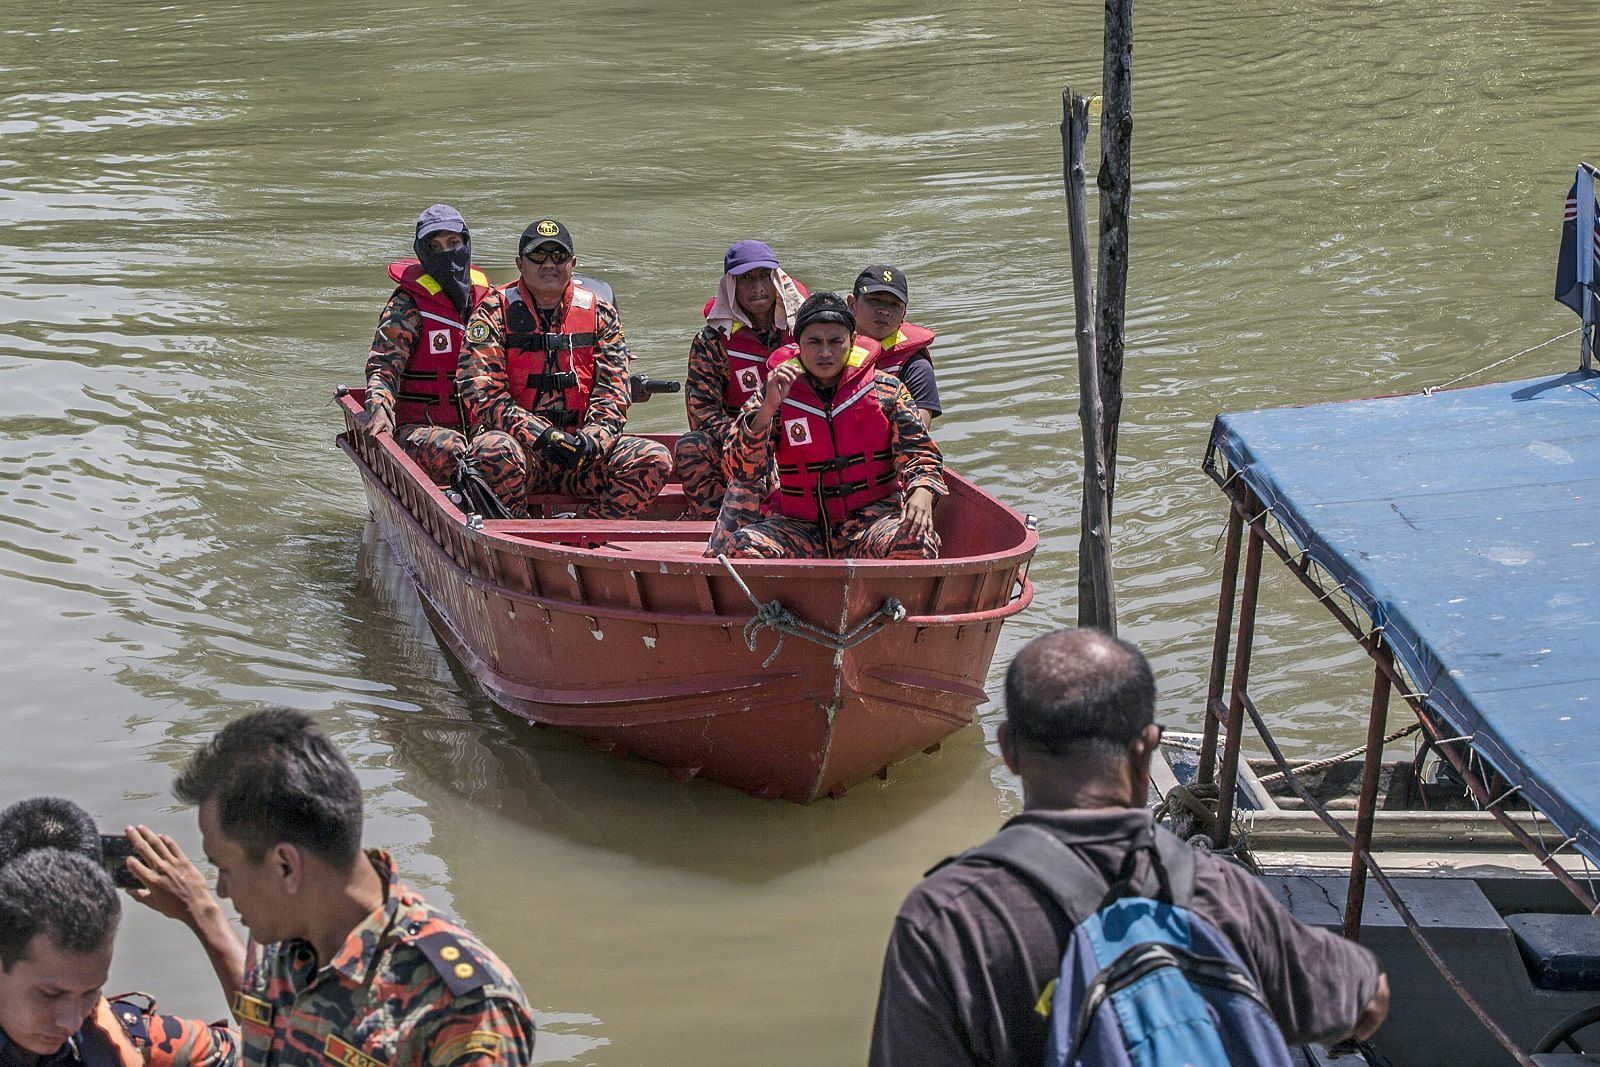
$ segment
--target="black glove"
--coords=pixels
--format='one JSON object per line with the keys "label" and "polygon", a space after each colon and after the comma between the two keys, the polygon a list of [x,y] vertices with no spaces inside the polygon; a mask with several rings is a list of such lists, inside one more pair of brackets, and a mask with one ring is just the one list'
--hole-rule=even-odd
{"label": "black glove", "polygon": [[590,461],[598,449],[593,440],[581,434],[568,434],[552,426],[538,437],[537,443],[543,455],[562,470],[577,470]]}

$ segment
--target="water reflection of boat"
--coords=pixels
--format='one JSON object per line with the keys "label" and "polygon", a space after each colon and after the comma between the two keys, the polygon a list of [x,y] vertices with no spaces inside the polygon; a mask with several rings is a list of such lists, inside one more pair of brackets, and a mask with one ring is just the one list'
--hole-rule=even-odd
{"label": "water reflection of boat", "polygon": [[[931,748],[972,720],[1004,620],[1032,600],[1026,570],[1038,537],[1019,514],[954,474],[937,519],[947,554],[934,561],[803,560],[738,563],[737,573],[700,555],[712,524],[679,520],[681,493],[672,485],[644,515],[630,520],[527,519],[486,521],[462,511],[386,436],[375,440],[359,432],[362,391],[339,392],[348,430],[338,441],[359,469],[378,528],[412,578],[435,632],[497,703],[530,720],[571,730],[593,743],[663,763],[682,779],[699,774],[757,795],[806,802],[842,791],[905,757]],[[552,497],[533,504],[543,514],[571,505]],[[780,631],[749,647],[766,627]]]}
{"label": "water reflection of boat", "polygon": [[[1242,848],[1296,915],[1360,938],[1382,957],[1395,993],[1390,1018],[1372,1040],[1373,1063],[1525,1064],[1600,1018],[1600,929],[1591,864],[1600,860],[1600,781],[1591,752],[1599,720],[1600,574],[1595,567],[1595,501],[1600,499],[1600,376],[1585,370],[1552,378],[1409,396],[1221,416],[1214,428],[1206,466],[1231,503],[1204,733],[1185,749],[1180,738],[1158,782],[1166,811],[1210,834],[1217,848]],[[1263,555],[1275,553],[1373,659],[1373,680],[1366,746],[1296,767],[1286,763],[1249,691]],[[1387,709],[1394,690],[1415,714],[1415,726],[1391,730]],[[1249,726],[1272,760],[1246,760],[1240,745]],[[1411,752],[1384,765],[1383,747],[1402,741]],[[1369,874],[1384,892],[1366,893]]]}

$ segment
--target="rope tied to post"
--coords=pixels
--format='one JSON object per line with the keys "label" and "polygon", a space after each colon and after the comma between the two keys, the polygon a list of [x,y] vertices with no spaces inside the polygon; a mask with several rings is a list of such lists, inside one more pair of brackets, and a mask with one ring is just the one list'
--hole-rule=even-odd
{"label": "rope tied to post", "polygon": [[787,635],[794,635],[836,652],[847,650],[869,639],[890,622],[899,622],[907,617],[906,609],[897,598],[887,598],[876,611],[850,630],[843,632],[829,630],[799,618],[776,599],[764,603],[756,597],[724,553],[716,557],[750,601],[755,613],[742,630],[748,650],[754,653],[760,633],[764,628],[777,632],[777,644],[761,665],[765,670],[781,653]]}

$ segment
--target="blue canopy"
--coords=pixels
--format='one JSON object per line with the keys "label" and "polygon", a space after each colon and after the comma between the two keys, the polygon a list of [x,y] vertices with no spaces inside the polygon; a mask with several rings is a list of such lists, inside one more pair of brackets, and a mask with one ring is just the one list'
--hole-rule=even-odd
{"label": "blue canopy", "polygon": [[1380,626],[1397,659],[1439,714],[1512,784],[1590,859],[1600,864],[1600,375],[1576,372],[1558,377],[1419,395],[1224,415],[1215,422],[1211,444],[1299,544]]}

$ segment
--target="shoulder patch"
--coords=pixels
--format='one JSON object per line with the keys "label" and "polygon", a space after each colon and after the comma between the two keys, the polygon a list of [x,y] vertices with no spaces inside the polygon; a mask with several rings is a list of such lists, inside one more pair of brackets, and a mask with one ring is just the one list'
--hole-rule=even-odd
{"label": "shoulder patch", "polygon": [[416,940],[413,944],[433,965],[453,995],[459,996],[487,985],[492,977],[454,934],[448,931],[439,931]]}
{"label": "shoulder patch", "polygon": [[490,335],[490,330],[487,322],[482,319],[476,319],[468,325],[465,334],[467,340],[476,343],[480,343],[488,339]]}
{"label": "shoulder patch", "polygon": [[436,1067],[447,1067],[460,1059],[471,1056],[488,1056],[491,1061],[495,1059],[504,1040],[503,1036],[493,1031],[476,1030],[462,1037],[456,1038],[428,1055],[428,1062]]}

